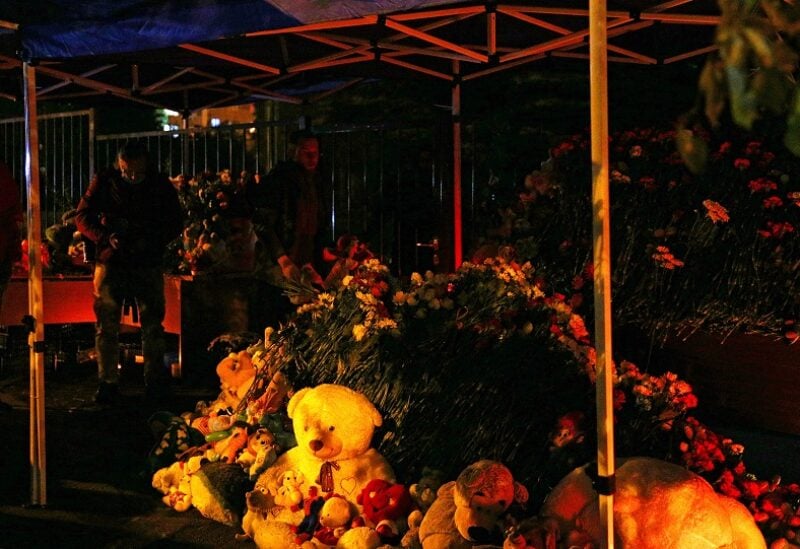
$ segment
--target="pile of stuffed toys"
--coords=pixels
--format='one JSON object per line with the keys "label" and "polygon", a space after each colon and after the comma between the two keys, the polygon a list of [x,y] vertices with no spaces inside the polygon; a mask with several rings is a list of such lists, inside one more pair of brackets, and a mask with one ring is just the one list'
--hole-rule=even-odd
{"label": "pile of stuffed toys", "polygon": [[[376,407],[362,394],[340,385],[326,384],[293,391],[280,371],[262,372],[270,382],[256,398],[251,390],[258,371],[276,363],[271,354],[281,350],[261,342],[244,351],[231,354],[216,367],[223,391],[212,404],[199,403],[196,411],[179,417],[161,416],[153,420],[163,435],[149,457],[154,473],[152,485],[163,494],[164,503],[180,512],[194,507],[207,517],[242,529],[236,539],[252,539],[260,549],[322,548],[365,549],[396,547],[420,549],[500,548],[511,549],[600,548],[602,528],[590,466],[576,468],[557,485],[534,517],[527,507],[528,493],[504,464],[486,459],[468,465],[454,481],[444,482],[441,473],[426,468],[416,484],[399,483],[388,461],[371,444],[374,431],[383,421]],[[738,501],[716,493],[704,479],[676,465],[648,458],[622,459],[616,473],[614,512],[617,547],[643,549],[761,549],[767,546],[749,511]]]}

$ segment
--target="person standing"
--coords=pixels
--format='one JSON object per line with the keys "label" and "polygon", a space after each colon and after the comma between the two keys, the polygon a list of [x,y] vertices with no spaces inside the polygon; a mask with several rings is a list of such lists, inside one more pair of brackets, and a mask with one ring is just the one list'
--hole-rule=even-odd
{"label": "person standing", "polygon": [[0,309],[2,305],[3,297],[12,273],[13,263],[21,258],[22,253],[21,244],[21,234],[22,214],[18,184],[13,177],[12,173],[4,163],[0,160]]}
{"label": "person standing", "polygon": [[304,270],[313,280],[321,281],[319,274],[323,270],[322,250],[326,237],[330,237],[330,210],[321,175],[319,171],[320,150],[318,137],[307,129],[293,134],[294,152],[293,160],[280,163],[253,188],[254,225],[256,233],[263,244],[269,258],[279,266],[282,277],[292,281],[299,281]]}
{"label": "person standing", "polygon": [[94,309],[96,317],[96,344],[99,384],[94,400],[99,404],[114,404],[118,398],[119,335],[123,303],[134,300],[139,312],[144,362],[145,395],[149,399],[163,399],[170,395],[170,379],[163,364],[165,345],[163,323],[165,308],[163,273],[163,256],[168,243],[179,235],[183,227],[183,214],[175,189],[167,176],[159,173],[150,163],[147,148],[138,141],[129,141],[117,153],[117,169],[110,169],[96,175],[80,201],[74,218],[78,230],[95,245],[94,296]]}

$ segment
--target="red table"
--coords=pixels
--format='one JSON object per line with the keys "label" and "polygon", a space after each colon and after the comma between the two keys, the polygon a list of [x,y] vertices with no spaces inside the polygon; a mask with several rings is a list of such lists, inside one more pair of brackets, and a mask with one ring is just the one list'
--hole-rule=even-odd
{"label": "red table", "polygon": [[[92,278],[88,276],[65,276],[61,277],[44,277],[43,282],[43,323],[48,324],[95,323],[95,317],[93,309]],[[0,325],[21,325],[23,316],[28,315],[28,280],[24,278],[12,278],[5,293],[0,311]],[[165,275],[166,314],[163,326],[168,333],[181,334],[181,295],[180,288],[182,276]],[[123,325],[138,326],[129,316],[122,319]]]}

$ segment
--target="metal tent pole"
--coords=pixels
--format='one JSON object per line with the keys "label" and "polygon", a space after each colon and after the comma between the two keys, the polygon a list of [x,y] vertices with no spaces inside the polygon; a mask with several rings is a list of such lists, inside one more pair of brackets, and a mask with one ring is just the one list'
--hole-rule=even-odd
{"label": "metal tent pole", "polygon": [[452,107],[453,156],[453,221],[454,269],[459,268],[463,260],[462,210],[461,178],[462,174],[461,157],[461,100],[460,61],[453,61]]}
{"label": "metal tent pole", "polygon": [[605,534],[600,546],[614,549],[613,501],[615,464],[612,389],[613,367],[612,348],[610,226],[608,128],[607,57],[607,33],[606,0],[590,0],[589,24],[591,136],[594,268],[595,344],[597,353],[596,372],[596,396],[598,448],[597,452],[599,507],[601,523]]}
{"label": "metal tent pole", "polygon": [[44,370],[44,354],[45,350],[43,316],[43,292],[41,254],[41,221],[39,179],[39,155],[38,126],[36,102],[36,76],[34,67],[28,62],[23,62],[25,110],[25,169],[27,196],[27,231],[29,262],[28,288],[29,292],[29,319],[33,321],[29,337],[30,357],[30,444],[31,484],[31,505],[46,505],[45,397]]}

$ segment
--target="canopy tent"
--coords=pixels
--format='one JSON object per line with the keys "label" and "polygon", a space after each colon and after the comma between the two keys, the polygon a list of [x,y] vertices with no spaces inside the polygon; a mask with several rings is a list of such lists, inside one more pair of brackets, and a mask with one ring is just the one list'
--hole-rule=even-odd
{"label": "canopy tent", "polygon": [[[608,174],[607,61],[653,65],[674,63],[713,51],[713,29],[720,19],[714,4],[705,0],[588,0],[570,0],[549,3],[406,0],[320,2],[312,0],[208,0],[153,2],[141,0],[70,2],[66,0],[6,0],[0,9],[0,70],[6,69],[0,82],[0,98],[25,101],[27,145],[26,165],[30,251],[30,315],[41,316],[41,264],[38,255],[39,233],[36,104],[43,99],[85,99],[91,101],[119,98],[184,112],[247,100],[307,101],[316,98],[302,93],[315,84],[336,77],[344,88],[366,77],[393,78],[403,73],[440,80],[452,87],[453,140],[454,254],[456,266],[461,262],[460,171],[460,89],[464,82],[545,58],[574,58],[590,60],[595,266],[595,344],[597,352],[598,458],[598,474],[603,483],[600,501],[608,546],[613,546],[613,443]],[[31,338],[31,460],[33,471],[32,504],[46,504],[44,436],[43,331],[39,322]],[[18,85],[21,66],[24,86]]]}
{"label": "canopy tent", "polygon": [[[436,0],[405,0],[318,2],[314,1],[214,0],[154,2],[132,0],[116,3],[97,1],[74,3],[63,0],[9,0],[0,7],[0,20],[7,20],[6,27],[20,26],[17,33],[0,36],[0,68],[17,66],[22,58],[37,62],[37,99],[102,101],[109,95],[182,112],[239,102],[266,99],[294,102],[310,101],[331,91],[314,92],[316,83],[336,81],[343,88],[367,77],[423,76],[446,82],[466,82],[502,70],[548,58],[588,59],[589,11],[582,0],[559,2],[459,2]],[[707,0],[613,0],[608,3],[609,61],[653,65],[674,63],[712,51],[713,28],[719,20],[714,3]],[[21,98],[21,88],[17,78],[0,79],[0,97]]]}

